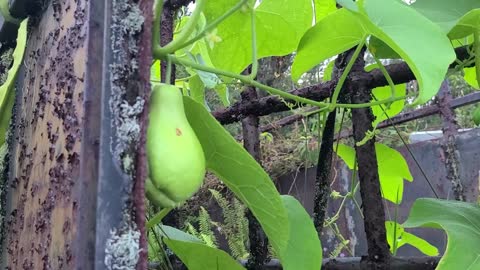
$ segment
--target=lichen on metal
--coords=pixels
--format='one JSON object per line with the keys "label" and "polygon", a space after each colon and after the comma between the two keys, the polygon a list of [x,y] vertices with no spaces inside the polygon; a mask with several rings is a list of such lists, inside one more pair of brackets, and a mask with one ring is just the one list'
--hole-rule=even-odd
{"label": "lichen on metal", "polygon": [[127,0],[114,0],[112,3],[113,10],[111,27],[112,33],[111,37],[113,56],[113,64],[110,65],[110,78],[112,93],[110,100],[110,106],[113,116],[112,127],[115,131],[116,136],[112,140],[111,150],[115,158],[122,166],[126,164],[131,167],[122,169],[131,176],[133,172],[133,162],[121,162],[124,157],[136,147],[140,132],[139,117],[143,109],[145,100],[137,96],[131,97],[136,93],[135,89],[137,86],[132,79],[138,71],[138,64],[136,59],[139,49],[138,44],[138,35],[142,28],[144,18],[137,4]]}
{"label": "lichen on metal", "polygon": [[110,238],[106,241],[105,260],[105,264],[108,270],[134,270],[139,259],[140,248],[139,246],[140,232],[135,227],[135,223],[131,219],[130,214],[124,214],[124,226],[118,230],[113,228],[110,232]]}

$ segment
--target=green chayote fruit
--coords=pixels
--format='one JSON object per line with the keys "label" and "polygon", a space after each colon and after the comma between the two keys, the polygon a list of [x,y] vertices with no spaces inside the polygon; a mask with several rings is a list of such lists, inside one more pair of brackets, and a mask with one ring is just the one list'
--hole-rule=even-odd
{"label": "green chayote fruit", "polygon": [[166,208],[172,208],[179,205],[192,196],[199,188],[203,182],[205,171],[205,159],[202,147],[187,119],[184,110],[182,94],[178,88],[172,85],[158,84],[153,89],[150,100],[149,125],[147,131],[147,154],[149,169],[149,177],[146,181],[146,188],[147,198],[156,205]]}

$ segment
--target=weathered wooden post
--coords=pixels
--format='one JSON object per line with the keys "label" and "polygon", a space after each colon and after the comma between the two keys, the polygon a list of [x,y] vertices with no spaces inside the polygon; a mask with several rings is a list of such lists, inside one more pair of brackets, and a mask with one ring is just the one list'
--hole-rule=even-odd
{"label": "weathered wooden post", "polygon": [[[9,150],[8,177],[4,177],[2,196],[3,224],[2,269],[121,269],[117,267],[145,269],[146,259],[145,253],[143,180],[146,171],[143,145],[146,122],[146,97],[149,93],[151,26],[153,1],[113,0],[84,0],[18,1],[9,4],[11,15],[23,18],[31,15],[24,61],[17,80],[16,101],[8,144]],[[3,23],[0,40],[16,40],[15,25]]]}

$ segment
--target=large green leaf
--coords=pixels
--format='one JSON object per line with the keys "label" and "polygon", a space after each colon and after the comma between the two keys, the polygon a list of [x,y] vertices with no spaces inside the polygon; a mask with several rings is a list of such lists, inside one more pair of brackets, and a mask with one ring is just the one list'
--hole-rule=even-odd
{"label": "large green leaf", "polygon": [[430,256],[437,256],[439,253],[437,248],[429,243],[425,240],[415,235],[408,232],[404,229],[403,225],[397,223],[393,221],[386,221],[385,227],[386,225],[387,240],[390,247],[392,253],[396,240],[396,246],[397,250],[404,245],[408,244],[416,248],[424,254]]}
{"label": "large green leaf", "polygon": [[315,21],[318,22],[326,16],[336,11],[337,9],[335,0],[314,0],[315,10]]}
{"label": "large green leaf", "polygon": [[449,33],[449,37],[452,39],[457,39],[462,38],[468,36],[472,34],[478,29],[480,28],[480,2],[476,0],[477,9],[472,10],[465,14],[459,21],[455,26]]}
{"label": "large green leaf", "polygon": [[194,237],[190,235],[171,227],[166,226],[162,226],[163,230],[165,233],[163,240],[167,245],[182,261],[188,268],[190,270],[203,270],[207,269],[230,270],[245,270],[238,262],[225,252],[222,250],[207,246]]}
{"label": "large green leaf", "polygon": [[[378,170],[382,194],[384,198],[394,203],[400,204],[403,196],[403,179],[407,180],[411,182],[413,178],[408,167],[407,163],[403,157],[398,151],[380,143],[376,143],[375,147],[378,165]],[[355,157],[355,149],[344,144],[340,144],[337,153],[347,165],[351,169],[353,169]]]}
{"label": "large green leaf", "polygon": [[[257,41],[257,57],[277,56],[289,54],[295,50],[300,39],[303,34],[311,25],[313,17],[313,12],[311,0],[263,0],[259,6],[255,8],[255,13]],[[220,24],[216,31],[216,35],[221,41],[215,43],[210,52],[210,56],[215,67],[239,73],[244,69],[252,62],[251,33],[251,16],[248,9],[241,9]],[[219,17],[226,11],[239,2],[236,0],[223,0],[221,1],[208,1],[205,10],[205,15],[208,23]],[[254,5],[254,1],[249,1],[250,5]]]}
{"label": "large green leaf", "polygon": [[170,226],[164,225],[159,225],[159,229],[157,230],[161,236],[167,238],[176,240],[180,241],[196,243],[203,243],[201,240],[190,234],[184,232],[176,228]]}
{"label": "large green leaf", "polygon": [[399,1],[393,0],[366,0],[362,2],[364,15],[363,24],[372,35],[384,42],[405,60],[414,74],[419,84],[420,88],[415,104],[425,103],[433,97],[438,91],[450,64],[456,57],[449,40],[438,26],[408,6]]}
{"label": "large green leaf", "polygon": [[356,156],[355,158],[356,153],[354,148],[346,145],[344,144],[339,144],[334,147],[336,153],[345,163],[350,170],[354,169],[355,160]]}
{"label": "large green leaf", "polygon": [[198,75],[196,75],[190,78],[188,83],[190,92],[190,97],[197,102],[203,104],[205,101],[205,87],[202,81]]}
{"label": "large green leaf", "polygon": [[436,269],[441,270],[466,269],[480,269],[480,233],[480,207],[476,204],[454,201],[426,198],[419,198],[413,205],[409,216],[407,220],[403,225],[407,228],[416,227],[426,227],[439,229],[443,229],[447,233],[448,239],[446,250]]}
{"label": "large green leaf", "polygon": [[244,270],[245,268],[240,265],[237,261],[224,251],[216,248],[210,247],[204,244],[180,241],[165,238],[164,241],[167,245],[182,261],[188,268],[190,270],[203,270],[207,269],[230,270]]}
{"label": "large green leaf", "polygon": [[357,45],[367,34],[362,26],[361,21],[353,13],[343,8],[332,13],[324,18],[306,32],[299,44],[294,62],[292,66],[292,76],[293,80],[298,80],[302,74],[329,58],[345,51]]}
{"label": "large green leaf", "polygon": [[336,2],[340,4],[342,7],[346,7],[345,8],[355,12],[358,12],[359,9],[358,6],[356,2],[352,0],[336,0]]}
{"label": "large green leaf", "polygon": [[413,181],[413,178],[411,174],[407,163],[402,155],[398,151],[380,143],[376,143],[375,146],[378,163],[378,168],[383,197],[391,202],[400,204],[403,196],[403,180]]}
{"label": "large green leaf", "polygon": [[[375,118],[374,122],[371,124],[374,126],[378,125],[379,123],[400,113],[403,109],[405,104],[405,100],[397,100],[399,101],[392,102],[388,108],[387,104],[379,105],[372,106],[371,108]],[[391,91],[390,86],[385,86],[383,87],[377,87],[372,90],[372,94],[374,98],[372,101],[379,100],[383,100],[391,97]],[[405,96],[406,92],[406,84],[394,85],[395,89],[395,97],[400,97]],[[379,68],[377,64],[373,64],[366,67],[365,68],[366,71],[370,71],[375,68]]]}
{"label": "large green leaf", "polygon": [[[455,26],[463,19],[461,18],[474,9],[480,8],[480,1],[476,0],[459,0],[455,1],[447,0],[418,0],[410,6],[435,23],[440,26],[444,33],[450,33]],[[465,18],[467,22],[472,19],[472,14],[466,16],[471,18]],[[454,33],[452,32],[453,36],[457,36],[457,39],[460,32]],[[462,30],[458,29],[453,32]]]}
{"label": "large green leaf", "polygon": [[415,104],[424,103],[431,99],[438,91],[450,64],[456,57],[449,40],[439,27],[410,7],[395,0],[364,0],[360,13],[350,11],[342,9],[327,16],[305,34],[300,43],[292,69],[292,79],[298,79],[302,74],[329,57],[342,52],[358,44],[365,35],[371,35],[385,44],[407,62],[419,83],[420,89]]}
{"label": "large green leaf", "polygon": [[272,181],[267,174],[262,168],[243,148],[206,110],[201,104],[194,101],[188,97],[184,97],[185,111],[190,124],[194,130],[203,148],[207,163],[207,169],[217,175],[227,186],[239,198],[247,205],[258,220],[276,251],[281,251],[287,248],[288,237],[290,227],[287,212],[283,204],[280,196]]}
{"label": "large green leaf", "polygon": [[[392,102],[388,108],[386,104],[380,105],[376,105],[371,107],[373,113],[375,117],[375,121],[371,124],[375,126],[381,122],[398,114],[403,110],[405,104],[405,100],[397,100],[399,101]],[[390,86],[386,86],[382,87],[377,87],[372,90],[372,94],[376,100],[381,100],[386,99],[391,97],[391,91]],[[400,97],[405,96],[406,92],[406,84],[401,84],[399,85],[395,85],[395,97]]]}
{"label": "large green leaf", "polygon": [[282,198],[284,204],[287,210],[291,228],[288,240],[288,247],[280,253],[283,269],[302,270],[316,270],[320,269],[322,260],[322,250],[320,241],[312,220],[301,204],[292,196],[283,195]]}
{"label": "large green leaf", "polygon": [[13,53],[13,62],[12,66],[7,73],[7,77],[5,81],[0,87],[0,147],[5,141],[5,136],[8,129],[12,113],[13,106],[15,101],[15,87],[14,87],[18,72],[23,61],[26,45],[27,39],[28,23],[29,19],[24,19],[20,24],[19,28],[16,42],[16,46]]}

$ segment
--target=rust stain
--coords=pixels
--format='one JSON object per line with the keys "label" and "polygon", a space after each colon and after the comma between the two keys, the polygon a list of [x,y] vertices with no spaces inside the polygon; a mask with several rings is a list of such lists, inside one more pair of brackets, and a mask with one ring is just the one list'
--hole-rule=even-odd
{"label": "rust stain", "polygon": [[24,61],[25,74],[20,107],[21,111],[17,116],[18,136],[14,139],[18,142],[14,150],[15,166],[12,187],[12,208],[7,217],[7,269],[69,269],[73,267],[72,246],[77,224],[74,223],[76,212],[76,204],[72,197],[72,191],[79,174],[80,163],[81,129],[83,110],[83,96],[86,56],[86,17],[87,1],[69,0],[62,1],[53,0],[50,5],[36,25],[32,27]]}

